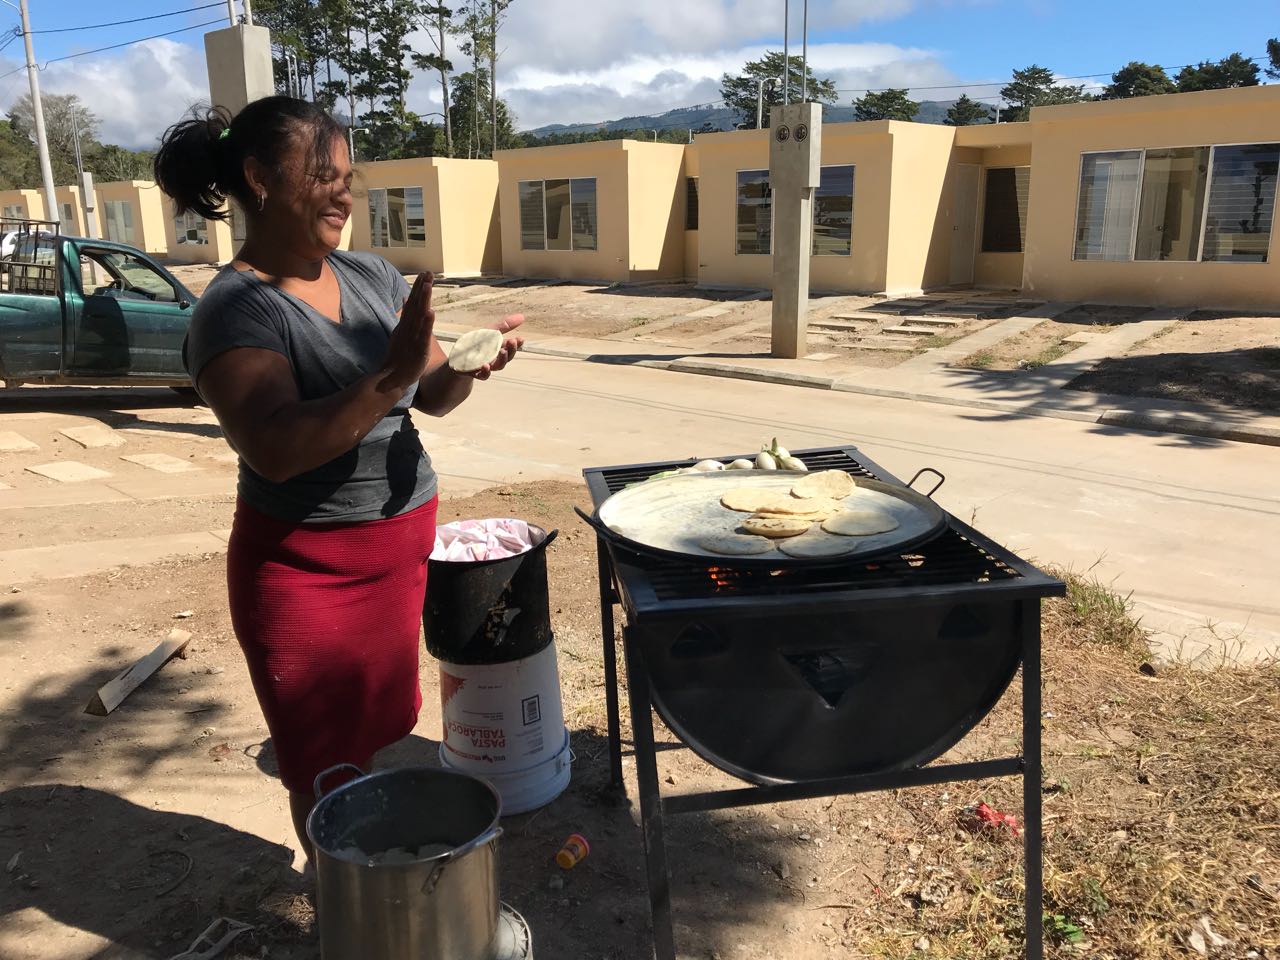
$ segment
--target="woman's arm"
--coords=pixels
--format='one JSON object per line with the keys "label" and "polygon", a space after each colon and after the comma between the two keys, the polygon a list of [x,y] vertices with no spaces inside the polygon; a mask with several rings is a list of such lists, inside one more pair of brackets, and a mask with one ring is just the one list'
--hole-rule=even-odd
{"label": "woman's arm", "polygon": [[220,422],[231,445],[254,471],[272,482],[282,482],[331,461],[356,446],[423,375],[433,356],[433,315],[430,309],[430,277],[425,275],[416,282],[402,312],[402,319],[393,332],[383,368],[333,395],[312,401],[301,401],[288,359],[271,349],[236,348],[216,356],[199,374],[198,389]]}
{"label": "woman's arm", "polygon": [[[522,337],[506,337],[496,358],[473,374],[460,374],[448,367],[446,355],[433,335],[431,342],[431,351],[426,372],[420,380],[414,407],[433,416],[442,417],[460,405],[470,394],[476,380],[485,380],[508,365],[525,342]],[[495,323],[491,327],[505,334],[517,329],[523,322],[524,316],[515,313]]]}

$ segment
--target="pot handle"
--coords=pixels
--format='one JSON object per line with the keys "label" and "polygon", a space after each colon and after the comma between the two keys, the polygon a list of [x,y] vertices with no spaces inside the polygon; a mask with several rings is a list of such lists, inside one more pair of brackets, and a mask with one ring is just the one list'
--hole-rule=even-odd
{"label": "pot handle", "polygon": [[938,481],[928,492],[923,495],[932,500],[934,495],[946,481],[946,477],[939,471],[929,466],[918,471],[907,484],[907,487],[913,489],[916,481],[925,474],[931,474],[937,477]]}
{"label": "pot handle", "polygon": [[317,800],[321,798],[325,793],[323,789],[323,783],[330,775],[340,771],[353,771],[359,777],[363,777],[367,776],[366,772],[358,766],[348,763],[340,763],[325,770],[316,776],[313,785],[314,793]]}
{"label": "pot handle", "polygon": [[441,856],[436,862],[421,888],[421,893],[428,896],[433,893],[448,865],[452,862],[479,848],[497,840],[503,834],[503,827],[495,825],[467,843]]}

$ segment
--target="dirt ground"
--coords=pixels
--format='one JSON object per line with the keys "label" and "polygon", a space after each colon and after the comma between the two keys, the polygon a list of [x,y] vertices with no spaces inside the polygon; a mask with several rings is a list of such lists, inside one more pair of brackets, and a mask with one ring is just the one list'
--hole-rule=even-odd
{"label": "dirt ground", "polygon": [[1272,317],[1217,317],[1179,321],[1159,336],[1139,344],[1122,357],[1105,359],[1095,368],[1067,385],[1072,389],[1191,402],[1221,403],[1266,414],[1280,413],[1280,318]]}
{"label": "dirt ground", "polygon": [[[0,863],[0,955],[9,960],[171,958],[218,915],[255,924],[224,957],[318,957],[311,888],[298,869],[269,743],[227,615],[221,555],[81,578],[51,581],[0,595]],[[1200,916],[1231,943],[1212,958],[1280,958],[1280,858],[1280,677],[1273,668],[1205,674],[1144,667],[1136,630],[1113,595],[1079,590],[1046,606],[1044,679],[1045,807],[1049,956],[1144,960],[1180,955]],[[1019,845],[1008,830],[975,829],[964,809],[982,801],[1020,817],[1019,782],[1008,779],[749,808],[667,819],[677,941],[683,958],[745,960],[874,957],[1013,958],[1021,943]],[[529,921],[540,960],[642,960],[651,948],[632,759],[627,756],[628,798],[608,786],[594,541],[570,509],[588,499],[579,484],[539,483],[494,489],[442,505],[441,518],[515,515],[562,531],[549,551],[552,601],[566,720],[576,761],[568,792],[540,811],[507,819],[501,845],[501,896]],[[81,712],[94,690],[177,626],[194,634],[187,658],[169,663],[106,719]],[[378,765],[434,764],[440,731],[437,673],[423,655],[424,714],[414,734],[383,752]],[[1018,749],[1017,680],[999,705],[948,757],[973,759]],[[673,793],[742,785],[682,748],[660,752],[662,790]],[[570,832],[583,832],[594,845],[588,860],[566,874],[551,859]],[[226,526],[231,503],[170,504],[176,520]],[[145,519],[120,515],[102,529],[124,533]]]}

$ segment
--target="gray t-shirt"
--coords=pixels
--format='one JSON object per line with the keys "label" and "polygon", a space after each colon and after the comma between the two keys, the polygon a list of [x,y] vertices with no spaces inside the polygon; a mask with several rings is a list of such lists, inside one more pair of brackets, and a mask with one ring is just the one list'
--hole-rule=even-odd
{"label": "gray t-shirt", "polygon": [[[335,324],[312,307],[249,272],[226,267],[216,277],[196,305],[184,349],[184,363],[198,389],[200,372],[213,358],[229,350],[244,347],[274,350],[289,360],[302,401],[324,398],[379,370],[386,357],[390,335],[410,288],[395,268],[380,256],[363,253],[335,252],[328,257],[341,291],[341,324]],[[238,494],[253,508],[284,521],[322,523],[374,520],[401,514],[428,502],[436,493],[437,479],[409,414],[418,387],[414,384],[398,403],[353,449],[331,461],[282,483],[270,482],[240,460]]]}

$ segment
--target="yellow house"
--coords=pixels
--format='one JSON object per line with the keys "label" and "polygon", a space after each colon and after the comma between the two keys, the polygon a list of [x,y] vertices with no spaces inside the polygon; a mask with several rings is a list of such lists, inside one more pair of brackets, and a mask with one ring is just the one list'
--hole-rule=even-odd
{"label": "yellow house", "polygon": [[121,181],[96,185],[97,203],[96,211],[100,234],[105,239],[134,246],[148,253],[164,255],[168,250],[168,232],[173,226],[166,228],[167,206],[157,185],[149,181]]}
{"label": "yellow house", "polygon": [[685,276],[685,199],[681,191],[685,166],[685,146],[616,140],[591,143],[498,151],[502,267],[506,274],[545,278],[569,278],[600,281],[637,281]]}
{"label": "yellow house", "polygon": [[8,220],[27,219],[43,220],[45,216],[45,203],[42,191],[31,189],[0,190],[0,219]]}
{"label": "yellow house", "polygon": [[497,212],[499,171],[494,161],[438,158],[415,159],[358,163],[353,188],[355,204],[350,224],[349,249],[379,253],[404,272],[430,271],[447,276],[474,276],[501,272],[502,262]]}
{"label": "yellow house", "polygon": [[82,191],[78,185],[67,185],[55,187],[55,198],[58,203],[61,233],[72,236],[85,236],[87,232],[86,225],[86,219],[82,199]]}
{"label": "yellow house", "polygon": [[223,264],[234,258],[231,226],[229,222],[208,220],[193,211],[180,215],[174,212],[172,201],[167,197],[163,197],[165,236],[167,258],[173,262],[190,263]]}
{"label": "yellow house", "polygon": [[1274,228],[1280,147],[1280,85],[1039,108],[1031,113],[1031,183],[1023,290],[1036,297],[1150,304],[1221,306],[1273,309],[1280,305],[1280,240]]}

